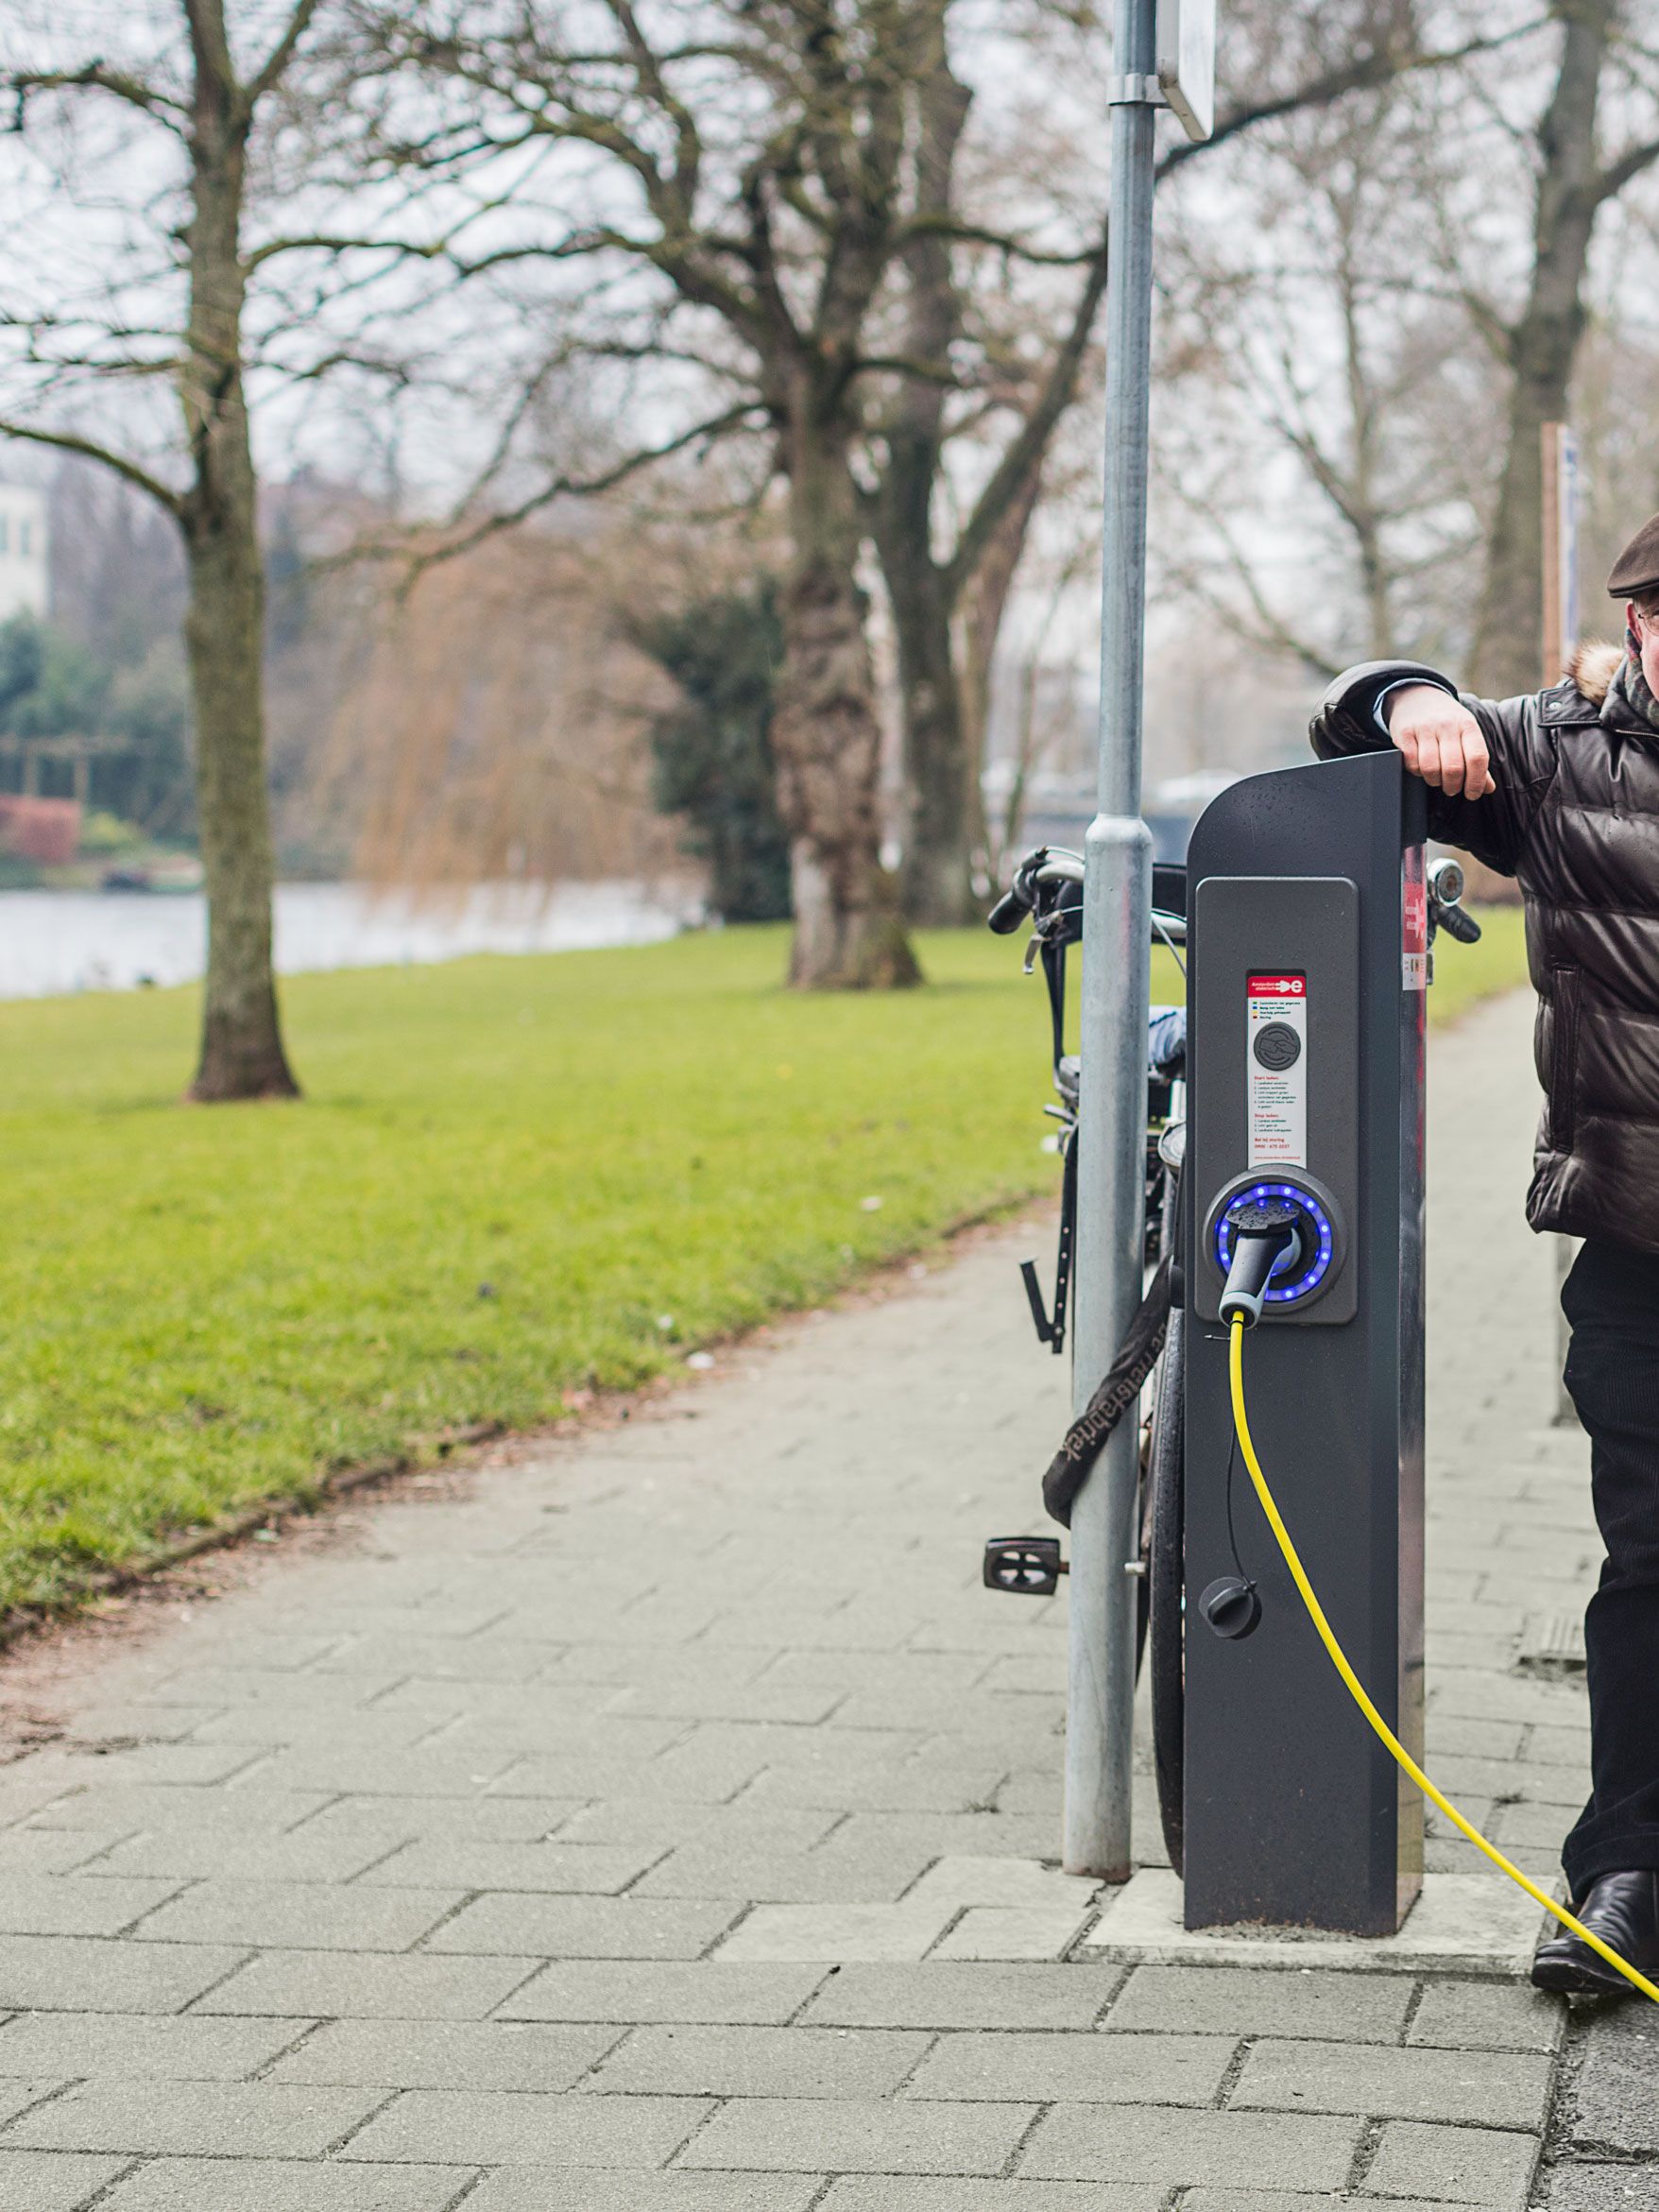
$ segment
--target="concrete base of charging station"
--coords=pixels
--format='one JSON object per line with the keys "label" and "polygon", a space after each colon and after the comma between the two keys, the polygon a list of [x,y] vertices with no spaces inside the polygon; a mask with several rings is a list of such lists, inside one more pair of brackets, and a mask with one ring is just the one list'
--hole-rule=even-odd
{"label": "concrete base of charging station", "polygon": [[1079,1960],[1136,1963],[1240,1965],[1267,1968],[1454,1974],[1499,1979],[1525,1978],[1546,1916],[1532,1899],[1500,1876],[1428,1874],[1401,1931],[1393,1937],[1371,1939],[1257,1925],[1189,1930],[1182,1925],[1182,1886],[1169,1868],[1146,1867],[1106,1902],[1100,1917],[1069,1956]]}

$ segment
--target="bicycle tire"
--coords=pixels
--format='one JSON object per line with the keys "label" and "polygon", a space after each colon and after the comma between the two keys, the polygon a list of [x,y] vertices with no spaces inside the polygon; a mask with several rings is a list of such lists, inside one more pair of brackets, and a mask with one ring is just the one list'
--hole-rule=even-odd
{"label": "bicycle tire", "polygon": [[1171,1312],[1165,1348],[1158,1369],[1148,1471],[1151,1499],[1150,1557],[1143,1584],[1149,1599],[1153,1755],[1162,1831],[1173,1871],[1184,1872],[1184,1312],[1177,1307]]}

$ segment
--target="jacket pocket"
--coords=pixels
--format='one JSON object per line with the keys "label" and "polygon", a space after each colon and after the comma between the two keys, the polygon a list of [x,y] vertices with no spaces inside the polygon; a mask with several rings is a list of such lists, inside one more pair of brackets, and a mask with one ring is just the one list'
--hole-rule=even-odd
{"label": "jacket pocket", "polygon": [[1582,975],[1578,968],[1563,967],[1552,972],[1548,1115],[1551,1150],[1570,1155],[1574,1144],[1576,1123],[1576,1099]]}

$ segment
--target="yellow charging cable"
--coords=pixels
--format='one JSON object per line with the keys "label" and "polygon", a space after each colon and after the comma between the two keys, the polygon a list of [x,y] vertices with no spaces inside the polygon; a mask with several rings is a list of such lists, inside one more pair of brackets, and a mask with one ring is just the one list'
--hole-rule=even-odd
{"label": "yellow charging cable", "polygon": [[1249,1428],[1243,1385],[1244,1318],[1235,1312],[1230,1325],[1229,1376],[1235,1428],[1254,1489],[1322,1643],[1357,1705],[1400,1767],[1448,1820],[1497,1867],[1649,1998],[1659,2004],[1659,1989],[1507,1859],[1446,1799],[1392,1732],[1360,1682],[1331,1628],[1275,1502],[1257,1455]]}

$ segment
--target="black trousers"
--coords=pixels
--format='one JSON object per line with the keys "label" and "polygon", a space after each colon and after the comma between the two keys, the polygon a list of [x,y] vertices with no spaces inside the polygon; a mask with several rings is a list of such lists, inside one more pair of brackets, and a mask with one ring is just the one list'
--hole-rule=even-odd
{"label": "black trousers", "polygon": [[1564,1846],[1563,1864],[1575,1900],[1599,1876],[1620,1870],[1659,1869],[1659,1256],[1592,1239],[1584,1243],[1565,1284],[1562,1303],[1573,1331],[1564,1379],[1592,1444],[1592,1502],[1607,1557],[1585,1616],[1592,1737],[1593,1795]]}

